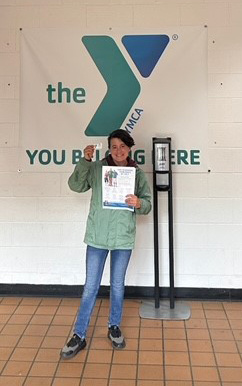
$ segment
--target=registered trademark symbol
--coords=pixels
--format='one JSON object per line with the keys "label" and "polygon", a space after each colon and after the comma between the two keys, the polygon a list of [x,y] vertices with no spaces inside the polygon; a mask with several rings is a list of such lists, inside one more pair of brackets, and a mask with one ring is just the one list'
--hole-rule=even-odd
{"label": "registered trademark symbol", "polygon": [[172,37],[173,40],[177,40],[178,39],[178,35],[177,34],[173,34]]}

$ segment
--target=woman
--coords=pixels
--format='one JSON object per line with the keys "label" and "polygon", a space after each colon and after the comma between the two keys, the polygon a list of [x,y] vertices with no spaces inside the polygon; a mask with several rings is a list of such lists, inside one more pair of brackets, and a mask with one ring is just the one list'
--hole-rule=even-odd
{"label": "woman", "polygon": [[[113,348],[120,349],[125,348],[125,340],[119,327],[121,322],[123,305],[125,276],[132,250],[134,246],[136,227],[136,214],[148,214],[151,209],[151,192],[144,173],[128,155],[134,143],[133,138],[124,130],[119,129],[111,133],[108,139],[108,146],[110,153],[107,157],[100,161],[92,162],[95,146],[89,145],[84,150],[84,157],[79,162],[69,180],[69,187],[75,192],[85,192],[92,187],[92,194],[84,241],[87,245],[86,256],[86,278],[80,307],[74,329],[74,335],[61,351],[61,357],[65,359],[72,358],[86,346],[86,333],[99,289],[106,259],[109,252],[111,256],[110,263],[110,312],[108,326],[108,337],[111,341]],[[126,202],[129,206],[134,207],[134,211],[110,209],[102,209],[102,166],[130,166],[136,168],[135,187],[135,192],[126,196]]]}

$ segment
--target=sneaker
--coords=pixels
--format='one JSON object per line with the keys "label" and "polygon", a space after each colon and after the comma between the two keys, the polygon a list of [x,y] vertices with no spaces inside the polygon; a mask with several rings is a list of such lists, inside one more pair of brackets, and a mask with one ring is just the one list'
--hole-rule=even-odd
{"label": "sneaker", "polygon": [[84,338],[80,338],[78,335],[74,334],[67,344],[65,345],[61,351],[60,355],[62,359],[69,359],[74,357],[78,352],[86,347],[86,341]]}
{"label": "sneaker", "polygon": [[110,326],[108,330],[108,338],[111,340],[113,348],[118,349],[123,349],[126,345],[125,340],[121,332],[121,331],[118,326]]}

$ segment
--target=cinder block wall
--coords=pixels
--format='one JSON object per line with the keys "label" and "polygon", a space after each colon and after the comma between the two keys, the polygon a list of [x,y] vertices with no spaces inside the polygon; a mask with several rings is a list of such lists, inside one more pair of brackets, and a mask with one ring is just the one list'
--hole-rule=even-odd
{"label": "cinder block wall", "polygon": [[[210,173],[175,173],[174,178],[175,259],[176,287],[241,288],[242,278],[242,117],[242,0],[226,0],[55,0],[0,0],[0,255],[0,282],[12,284],[18,283],[35,284],[83,284],[85,275],[85,246],[82,242],[88,210],[90,194],[76,195],[69,191],[67,185],[68,173],[18,173],[19,151],[20,60],[19,45],[20,28],[57,28],[81,27],[86,28],[114,27],[161,28],[165,26],[199,26],[208,25],[208,92],[209,124],[208,152]],[[138,220],[137,243],[129,269],[126,284],[133,286],[153,286],[153,218],[151,214]],[[160,195],[161,273],[161,286],[168,286],[168,256],[166,198]],[[108,266],[104,275],[103,284],[109,285]]]}

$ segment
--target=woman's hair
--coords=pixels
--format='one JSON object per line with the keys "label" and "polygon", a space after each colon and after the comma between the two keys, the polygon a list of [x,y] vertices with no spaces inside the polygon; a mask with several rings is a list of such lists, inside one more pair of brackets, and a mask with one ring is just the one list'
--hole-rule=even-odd
{"label": "woman's hair", "polygon": [[135,145],[134,141],[130,134],[125,130],[121,129],[117,129],[110,134],[108,138],[108,147],[110,150],[111,144],[111,139],[113,138],[117,138],[121,140],[123,142],[130,148]]}

